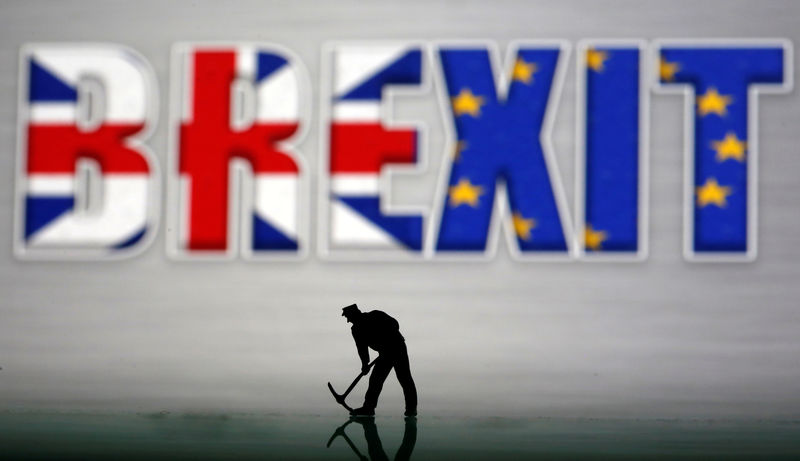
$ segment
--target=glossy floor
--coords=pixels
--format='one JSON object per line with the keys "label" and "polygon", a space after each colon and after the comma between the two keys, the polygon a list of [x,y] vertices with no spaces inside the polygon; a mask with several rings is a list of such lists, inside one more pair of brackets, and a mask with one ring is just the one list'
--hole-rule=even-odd
{"label": "glossy floor", "polygon": [[8,411],[0,413],[0,436],[4,452],[16,459],[278,459],[292,460],[407,459],[419,460],[588,459],[798,459],[800,455],[800,421],[748,420],[628,420],[540,418],[449,418],[425,414],[415,419],[385,416],[352,421],[345,416],[317,415],[175,413],[97,413]]}

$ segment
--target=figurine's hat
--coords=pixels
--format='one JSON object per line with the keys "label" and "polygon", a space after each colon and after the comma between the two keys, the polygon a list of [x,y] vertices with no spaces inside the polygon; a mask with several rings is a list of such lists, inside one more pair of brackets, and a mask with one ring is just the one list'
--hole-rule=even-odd
{"label": "figurine's hat", "polygon": [[353,314],[360,313],[358,306],[354,303],[343,308],[342,311],[342,316],[346,317]]}

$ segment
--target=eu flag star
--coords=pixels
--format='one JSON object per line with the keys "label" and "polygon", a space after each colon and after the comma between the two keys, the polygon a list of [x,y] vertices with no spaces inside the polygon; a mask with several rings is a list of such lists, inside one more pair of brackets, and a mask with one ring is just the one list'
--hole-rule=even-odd
{"label": "eu flag star", "polygon": [[727,186],[720,186],[715,178],[708,178],[702,186],[697,187],[697,201],[699,207],[704,207],[710,204],[723,208],[727,205],[726,199],[732,192],[732,188]]}
{"label": "eu flag star", "polygon": [[526,218],[518,211],[513,214],[512,218],[512,222],[514,230],[517,236],[521,239],[527,241],[531,239],[531,230],[535,228],[537,224],[536,220],[532,218]]}
{"label": "eu flag star", "polygon": [[452,103],[455,116],[460,116],[466,114],[468,114],[473,117],[479,117],[481,106],[485,104],[484,97],[474,95],[469,88],[463,88],[458,95],[452,98]]}
{"label": "eu flag star", "polygon": [[718,93],[717,89],[713,87],[709,87],[705,94],[697,97],[697,105],[699,114],[703,116],[714,113],[720,116],[725,116],[727,113],[727,106],[732,103],[733,98],[730,96]]}
{"label": "eu flag star", "polygon": [[608,238],[605,231],[594,230],[591,225],[587,223],[584,233],[584,238],[585,248],[592,250],[600,250],[604,241]]}
{"label": "eu flag star", "polygon": [[726,135],[721,141],[714,141],[711,143],[712,147],[717,153],[716,158],[718,162],[722,162],[728,159],[732,159],[743,162],[745,158],[746,142],[737,138],[736,132],[730,131]]}
{"label": "eu flag star", "polygon": [[536,63],[529,63],[520,58],[515,63],[512,73],[512,81],[519,81],[526,84],[530,84],[533,80],[533,76],[538,70]]}
{"label": "eu flag star", "polygon": [[450,206],[455,207],[466,204],[472,207],[477,207],[479,202],[479,198],[483,193],[483,187],[474,185],[466,178],[461,178],[457,184],[449,187],[449,202]]}
{"label": "eu flag star", "polygon": [[662,81],[667,82],[674,81],[675,74],[680,70],[680,65],[676,62],[668,62],[662,57],[659,64],[659,74]]}
{"label": "eu flag star", "polygon": [[596,72],[602,72],[604,69],[604,63],[609,57],[608,53],[604,51],[600,51],[593,49],[588,49],[586,55],[586,62],[588,67]]}

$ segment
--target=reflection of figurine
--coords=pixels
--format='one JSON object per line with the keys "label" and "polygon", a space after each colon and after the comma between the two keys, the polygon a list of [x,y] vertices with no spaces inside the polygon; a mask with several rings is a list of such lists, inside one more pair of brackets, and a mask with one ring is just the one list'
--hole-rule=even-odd
{"label": "reflection of figurine", "polygon": [[[329,448],[336,437],[341,436],[351,448],[361,461],[389,461],[388,457],[383,449],[374,418],[351,418],[336,429],[328,441],[327,445]],[[410,417],[405,419],[405,424],[403,438],[394,459],[396,461],[408,461],[410,458],[415,446],[417,434],[416,418]],[[352,421],[361,424],[364,430],[364,435],[367,442],[369,458],[363,455],[347,435],[344,430]]]}
{"label": "reflection of figurine", "polygon": [[404,432],[401,444],[395,456],[395,461],[406,461],[410,459],[415,446],[417,437],[417,422],[415,417],[409,417],[405,419]]}
{"label": "reflection of figurine", "polygon": [[329,439],[326,446],[329,448],[334,440],[339,436],[342,436],[347,444],[348,444],[357,456],[361,461],[368,461],[369,459],[361,454],[357,447],[353,444],[352,440],[348,437],[344,430],[346,426],[353,422],[355,419],[350,419],[343,424],[335,429],[334,433],[332,435]]}
{"label": "reflection of figurine", "polygon": [[408,355],[404,337],[400,334],[398,322],[386,313],[377,310],[368,312],[361,312],[355,303],[343,308],[342,315],[346,317],[347,321],[353,324],[352,332],[362,364],[362,375],[366,375],[370,369],[368,347],[380,353],[374,364],[363,406],[352,411],[351,414],[361,416],[373,416],[383,384],[393,367],[397,378],[402,387],[405,399],[405,416],[417,416],[417,391],[410,370]]}

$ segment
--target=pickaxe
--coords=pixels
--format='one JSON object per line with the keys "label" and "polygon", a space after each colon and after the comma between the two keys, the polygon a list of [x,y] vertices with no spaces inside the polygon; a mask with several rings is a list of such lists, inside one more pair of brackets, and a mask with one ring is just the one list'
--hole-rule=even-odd
{"label": "pickaxe", "polygon": [[[350,412],[354,411],[351,407],[346,404],[345,399],[365,374],[364,373],[360,373],[354,380],[344,393],[340,395],[336,392],[329,381],[327,385],[330,391],[334,397],[337,403],[341,404],[341,405]],[[368,364],[367,368],[370,369],[377,359],[377,358]]]}

